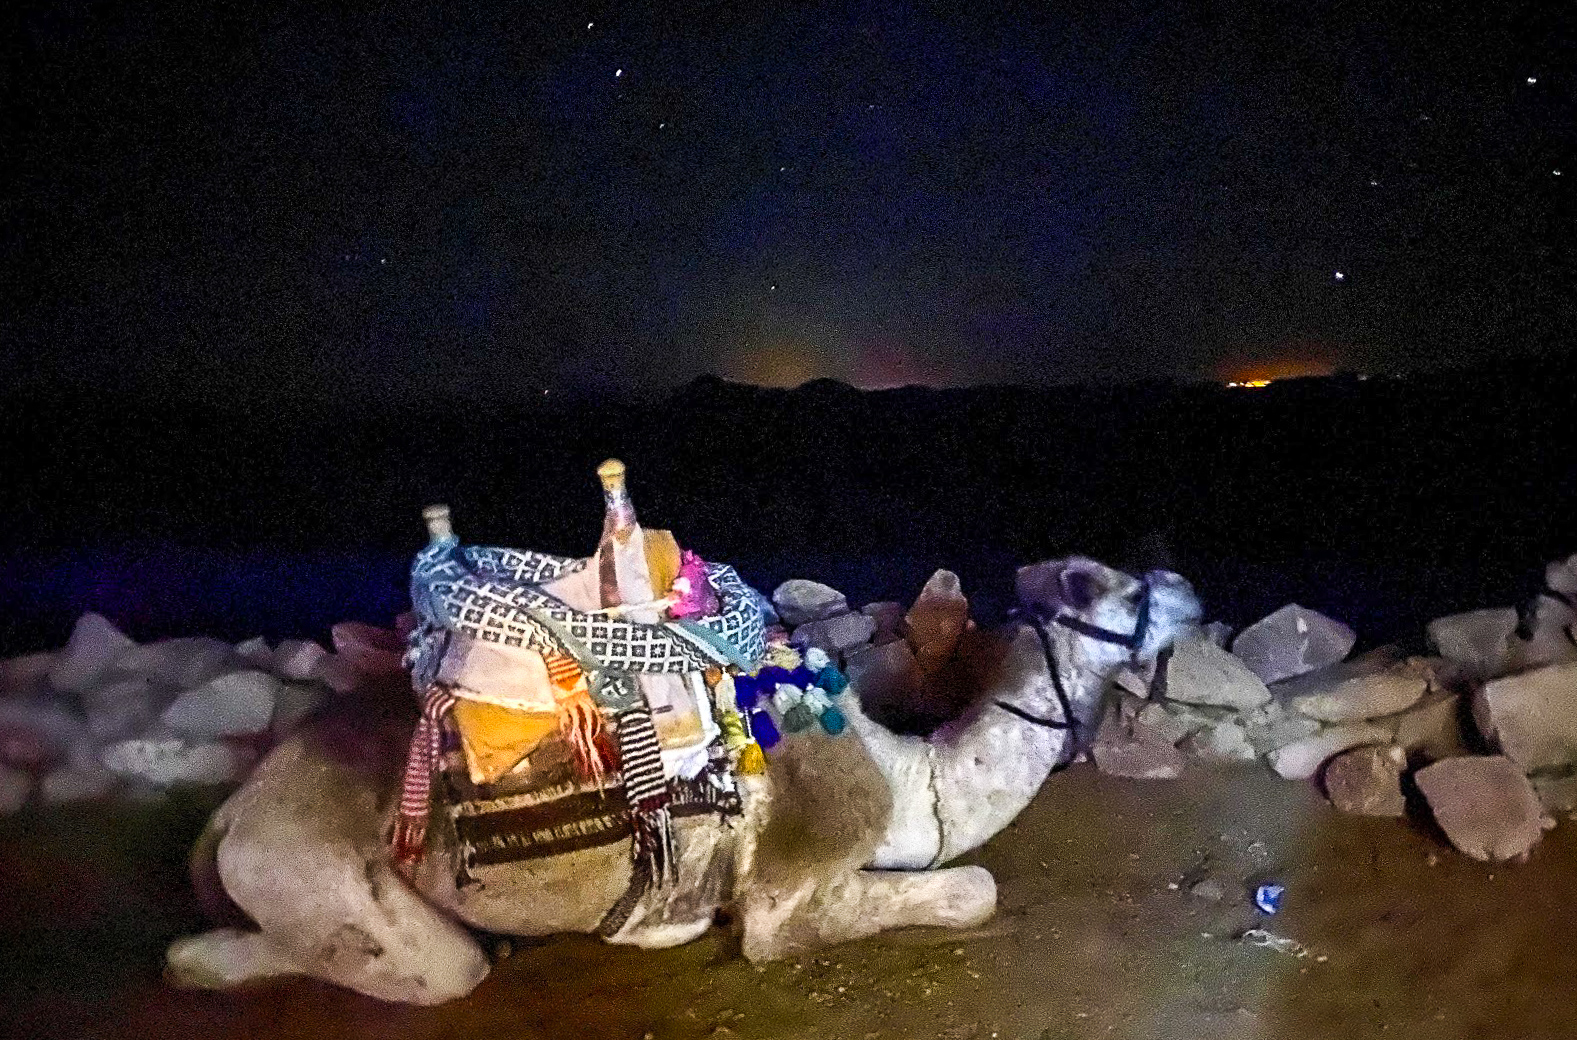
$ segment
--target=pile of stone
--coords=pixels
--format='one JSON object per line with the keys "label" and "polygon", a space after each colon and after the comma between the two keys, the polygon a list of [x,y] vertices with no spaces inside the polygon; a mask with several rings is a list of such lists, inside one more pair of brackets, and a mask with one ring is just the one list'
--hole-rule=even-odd
{"label": "pile of stone", "polygon": [[1116,775],[1152,779],[1178,777],[1189,759],[1218,763],[1261,761],[1286,779],[1317,780],[1337,809],[1366,815],[1403,816],[1408,812],[1407,790],[1415,788],[1437,823],[1456,848],[1479,859],[1522,859],[1559,815],[1577,812],[1577,567],[1575,557],[1549,565],[1545,590],[1528,609],[1481,610],[1436,619],[1426,627],[1432,656],[1407,656],[1388,646],[1350,658],[1356,633],[1340,622],[1292,603],[1230,637],[1220,625],[1180,642],[1151,675],[1119,674],[1117,701],[1097,736],[1091,753],[1099,769]]}
{"label": "pile of stone", "polygon": [[355,691],[370,681],[400,675],[403,646],[399,633],[351,621],[333,627],[334,653],[311,641],[285,640],[274,647],[260,637],[236,645],[206,637],[173,638],[139,645],[98,613],[80,617],[64,649],[0,661],[0,814],[11,814],[29,803],[52,804],[114,797],[155,798],[174,786],[239,783],[262,753],[313,715],[330,695]]}
{"label": "pile of stone", "polygon": [[854,611],[841,592],[814,581],[795,579],[778,586],[771,599],[775,610],[794,642],[826,650],[860,691],[862,706],[873,718],[900,729],[924,730],[957,714],[970,697],[970,684],[959,676],[978,633],[957,575],[945,569],[934,572],[910,608],[894,601],[873,602]]}

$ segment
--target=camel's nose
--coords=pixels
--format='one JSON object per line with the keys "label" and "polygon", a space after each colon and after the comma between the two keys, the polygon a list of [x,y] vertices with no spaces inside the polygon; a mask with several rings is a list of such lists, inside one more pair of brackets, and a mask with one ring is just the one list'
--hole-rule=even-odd
{"label": "camel's nose", "polygon": [[1184,577],[1174,572],[1166,570],[1153,570],[1146,573],[1146,579],[1152,590],[1152,595],[1159,591],[1166,602],[1174,604],[1180,621],[1198,621],[1203,615],[1202,604],[1192,584]]}

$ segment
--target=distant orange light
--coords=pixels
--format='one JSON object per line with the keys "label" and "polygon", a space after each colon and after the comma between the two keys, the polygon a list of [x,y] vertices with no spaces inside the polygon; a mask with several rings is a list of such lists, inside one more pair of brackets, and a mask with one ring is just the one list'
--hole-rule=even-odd
{"label": "distant orange light", "polygon": [[1253,380],[1230,381],[1225,385],[1230,388],[1261,389],[1270,385],[1273,381],[1269,379],[1251,379]]}

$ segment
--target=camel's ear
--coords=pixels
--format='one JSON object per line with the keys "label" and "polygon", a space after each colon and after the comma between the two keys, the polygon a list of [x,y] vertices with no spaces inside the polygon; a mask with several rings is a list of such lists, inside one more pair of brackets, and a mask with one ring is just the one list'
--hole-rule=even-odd
{"label": "camel's ear", "polygon": [[1071,564],[1063,570],[1059,578],[1062,604],[1075,611],[1087,610],[1106,589],[1099,575],[1086,568]]}

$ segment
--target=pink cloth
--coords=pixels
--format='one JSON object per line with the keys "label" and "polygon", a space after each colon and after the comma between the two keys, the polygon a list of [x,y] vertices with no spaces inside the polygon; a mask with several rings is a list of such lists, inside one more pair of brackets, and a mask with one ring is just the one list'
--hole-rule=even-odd
{"label": "pink cloth", "polygon": [[432,775],[440,762],[442,737],[441,722],[457,700],[445,687],[435,686],[429,688],[423,702],[422,713],[411,742],[404,774],[399,812],[392,839],[395,861],[401,864],[413,863],[420,859],[424,845],[429,812]]}

